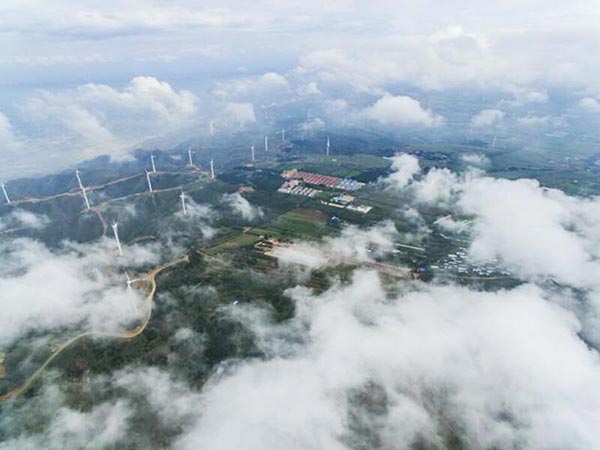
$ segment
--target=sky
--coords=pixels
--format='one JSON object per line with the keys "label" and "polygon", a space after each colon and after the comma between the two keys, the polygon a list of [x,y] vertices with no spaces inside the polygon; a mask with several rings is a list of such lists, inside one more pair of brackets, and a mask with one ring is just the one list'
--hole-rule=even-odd
{"label": "sky", "polygon": [[502,119],[503,109],[522,109],[513,122],[522,128],[566,131],[574,114],[578,124],[584,116],[591,130],[598,124],[600,86],[597,75],[600,67],[598,60],[600,7],[596,1],[514,1],[490,4],[473,1],[371,1],[258,1],[253,3],[230,1],[109,1],[55,2],[6,0],[0,7],[0,179],[61,169],[100,153],[121,154],[150,139],[166,135],[182,141],[207,128],[208,121],[221,122],[220,130],[240,121],[263,124],[262,107],[275,103],[292,105],[312,97],[329,106],[330,117],[320,118],[327,126],[343,111],[347,119],[392,127],[449,129],[456,121],[457,108],[437,112],[431,99],[466,91],[482,99],[491,97],[505,101],[499,109],[497,100],[482,103],[487,112],[472,121],[473,129],[480,131]]}

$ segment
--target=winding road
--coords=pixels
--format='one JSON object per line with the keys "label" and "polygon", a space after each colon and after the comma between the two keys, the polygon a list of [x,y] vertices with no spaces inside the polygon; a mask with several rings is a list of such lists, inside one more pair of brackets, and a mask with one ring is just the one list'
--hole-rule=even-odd
{"label": "winding road", "polygon": [[122,339],[131,339],[141,334],[147,326],[150,320],[152,313],[153,300],[157,288],[156,281],[156,276],[161,272],[183,262],[189,262],[189,256],[186,255],[170,262],[160,265],[155,268],[144,277],[139,280],[150,284],[150,290],[146,296],[147,307],[145,315],[142,322],[134,328],[120,333],[96,331],[90,331],[84,332],[68,340],[59,346],[29,378],[20,386],[9,391],[0,397],[0,403],[14,398],[26,392],[41,375],[51,362],[55,359],[65,350],[80,340],[87,337],[102,337]]}

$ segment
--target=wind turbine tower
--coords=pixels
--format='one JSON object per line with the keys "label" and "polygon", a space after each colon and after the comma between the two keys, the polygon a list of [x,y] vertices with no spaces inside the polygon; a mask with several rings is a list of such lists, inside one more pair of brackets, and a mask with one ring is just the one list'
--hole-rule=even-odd
{"label": "wind turbine tower", "polygon": [[214,121],[210,121],[209,124],[209,131],[211,135],[213,135],[215,130],[214,127]]}
{"label": "wind turbine tower", "polygon": [[155,173],[156,173],[156,170],[154,158],[153,154],[150,155],[151,159],[152,172]]}
{"label": "wind turbine tower", "polygon": [[265,136],[264,144],[265,146],[265,151],[266,151],[270,150],[268,148],[268,136]]}
{"label": "wind turbine tower", "polygon": [[326,148],[326,155],[329,156],[330,154],[330,141],[329,137],[327,137]]}
{"label": "wind turbine tower", "polygon": [[[127,290],[130,291],[132,288],[132,284],[137,281],[140,281],[137,279],[133,279],[135,280],[130,279],[130,278],[127,272],[125,272],[127,286]],[[133,299],[130,298],[130,305],[132,312],[136,314],[138,313],[138,309]]]}
{"label": "wind turbine tower", "polygon": [[75,171],[75,172],[77,180],[85,202],[86,208],[87,210],[91,209],[91,208],[87,194],[86,189],[83,184],[81,180],[80,174],[78,170]]}
{"label": "wind turbine tower", "polygon": [[211,159],[210,163],[210,167],[211,177],[214,181],[215,178],[214,163],[214,159]]}
{"label": "wind turbine tower", "polygon": [[117,245],[120,257],[121,256],[123,256],[123,252],[121,244],[118,233],[118,224],[117,222],[113,222],[111,226],[113,230],[114,235]]}
{"label": "wind turbine tower", "polygon": [[492,143],[491,147],[494,148],[495,148],[496,144],[497,136],[495,135],[494,134]]}
{"label": "wind turbine tower", "polygon": [[282,137],[282,141],[285,141],[285,130],[286,129],[282,128],[281,133]]}
{"label": "wind turbine tower", "polygon": [[127,272],[124,274],[126,275],[127,289],[130,290],[134,281],[135,280],[131,280]]}
{"label": "wind turbine tower", "polygon": [[182,205],[182,210],[184,215],[187,215],[187,208],[185,200],[186,196],[183,190],[182,189],[180,196],[181,201]]}
{"label": "wind turbine tower", "polygon": [[87,195],[85,187],[84,189],[83,187],[81,192],[82,192],[86,207],[87,210],[91,209],[91,208]]}
{"label": "wind turbine tower", "polygon": [[149,190],[149,192],[153,193],[153,189],[150,177],[150,174],[147,170],[146,173],[146,177]]}
{"label": "wind turbine tower", "polygon": [[6,190],[4,183],[2,183],[1,186],[5,199],[7,204],[11,204],[11,201]]}
{"label": "wind turbine tower", "polygon": [[77,168],[75,172],[78,183],[80,190],[84,190],[84,186],[83,185],[80,177],[80,173],[78,169]]}
{"label": "wind turbine tower", "polygon": [[254,163],[255,159],[255,146],[253,145],[250,147],[251,151],[251,159]]}
{"label": "wind turbine tower", "polygon": [[193,167],[194,166],[192,156],[191,146],[188,150],[188,156],[189,166]]}

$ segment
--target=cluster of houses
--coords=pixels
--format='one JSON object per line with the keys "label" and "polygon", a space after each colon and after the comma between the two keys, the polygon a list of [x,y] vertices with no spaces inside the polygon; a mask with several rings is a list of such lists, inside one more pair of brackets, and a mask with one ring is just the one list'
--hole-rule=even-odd
{"label": "cluster of houses", "polygon": [[429,266],[433,269],[440,269],[451,272],[455,272],[459,274],[483,277],[496,276],[510,276],[511,272],[503,269],[500,265],[498,259],[496,258],[478,263],[479,264],[474,265],[467,261],[467,254],[466,249],[462,248],[454,253],[449,254],[440,260],[438,264]]}
{"label": "cluster of houses", "polygon": [[[337,189],[345,191],[356,191],[361,188],[365,184],[352,179],[319,174],[291,169],[282,173],[283,178],[286,180],[278,190],[278,192],[295,195],[313,197],[323,192],[310,186],[324,186],[333,189]],[[331,197],[329,200],[321,200],[322,204],[333,207],[346,209],[364,214],[368,213],[373,207],[362,205],[358,205],[354,203],[355,197],[349,194],[343,193]]]}
{"label": "cluster of houses", "polygon": [[310,172],[298,171],[297,168],[282,172],[282,176],[287,180],[301,180],[312,185],[320,185],[335,189],[350,191],[357,191],[365,184],[349,178],[342,178],[328,175],[324,175]]}

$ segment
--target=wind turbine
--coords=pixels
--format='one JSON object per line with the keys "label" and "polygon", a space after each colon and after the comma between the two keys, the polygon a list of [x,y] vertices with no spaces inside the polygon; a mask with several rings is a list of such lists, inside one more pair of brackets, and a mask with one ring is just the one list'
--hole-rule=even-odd
{"label": "wind turbine", "polygon": [[127,272],[125,272],[126,278],[127,288],[129,291],[132,287],[132,285],[136,280],[131,280]]}
{"label": "wind turbine", "polygon": [[11,201],[6,190],[4,183],[2,183],[1,186],[5,199],[7,204],[11,204]]}
{"label": "wind turbine", "polygon": [[282,137],[282,141],[285,141],[285,130],[286,129],[282,128],[281,133]]}
{"label": "wind turbine", "polygon": [[152,172],[155,173],[156,173],[156,168],[155,166],[154,155],[152,154],[150,155],[151,159]]}
{"label": "wind turbine", "polygon": [[188,147],[188,156],[189,166],[193,167],[194,166],[192,156],[191,146],[189,149]]}
{"label": "wind turbine", "polygon": [[123,252],[121,244],[118,233],[118,222],[113,222],[111,225],[114,235],[117,245],[120,257],[121,256],[123,256]]}
{"label": "wind turbine", "polygon": [[83,186],[81,193],[82,192],[86,207],[87,210],[91,209],[91,208],[87,195],[86,190]]}
{"label": "wind turbine", "polygon": [[327,137],[326,148],[326,155],[329,156],[330,154],[330,141],[329,137]]}
{"label": "wind turbine", "polygon": [[211,135],[213,135],[215,130],[214,125],[214,121],[210,121],[209,124],[209,131]]}
{"label": "wind turbine", "polygon": [[[130,279],[130,278],[127,272],[125,272],[127,287],[127,291],[131,291],[133,283],[141,280],[137,279]],[[132,310],[132,312],[136,314],[138,313],[138,309],[133,299],[130,298],[130,306]]]}
{"label": "wind turbine", "polygon": [[265,150],[266,151],[270,150],[268,148],[268,136],[265,136],[264,142]]}
{"label": "wind turbine", "polygon": [[495,135],[493,136],[493,140],[491,146],[493,148],[494,148],[496,144],[497,136]]}
{"label": "wind turbine", "polygon": [[251,159],[254,163],[255,159],[255,146],[253,145],[250,147],[251,151]]}
{"label": "wind turbine", "polygon": [[84,187],[81,180],[80,173],[78,169],[77,168],[75,172],[78,183],[80,190],[84,190]]}
{"label": "wind turbine", "polygon": [[146,172],[146,177],[149,190],[149,192],[153,193],[153,189],[150,177],[150,174],[146,169],[145,174]]}
{"label": "wind turbine", "polygon": [[187,215],[187,209],[185,200],[186,196],[183,190],[183,188],[179,197],[180,197],[181,200],[183,213],[185,215]]}
{"label": "wind turbine", "polygon": [[210,167],[211,177],[214,181],[215,178],[214,163],[214,159],[211,159],[210,163]]}
{"label": "wind turbine", "polygon": [[87,196],[86,189],[83,184],[80,176],[80,172],[76,169],[75,173],[81,191],[85,202],[86,208],[87,210],[91,209],[91,208],[88,197]]}

